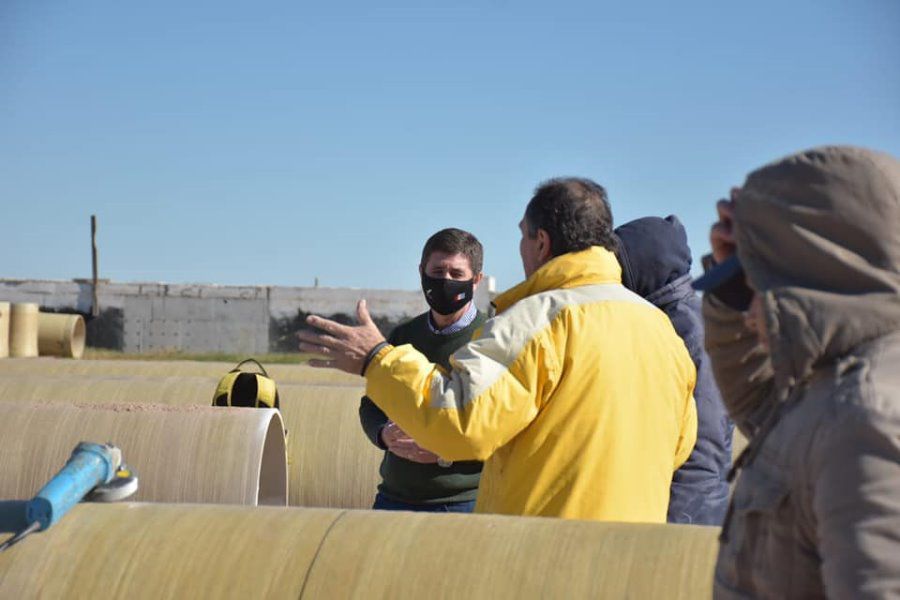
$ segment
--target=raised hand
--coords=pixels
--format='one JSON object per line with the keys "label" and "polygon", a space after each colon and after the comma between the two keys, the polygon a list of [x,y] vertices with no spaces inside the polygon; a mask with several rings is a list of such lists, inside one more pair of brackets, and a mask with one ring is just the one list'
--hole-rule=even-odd
{"label": "raised hand", "polygon": [[322,331],[318,333],[311,331],[301,331],[297,333],[300,350],[322,355],[327,358],[310,360],[309,364],[315,367],[336,368],[349,373],[360,374],[362,367],[369,352],[385,339],[372,320],[367,309],[366,302],[363,298],[357,305],[357,316],[360,324],[356,326],[347,326],[328,319],[312,315],[306,318],[307,324]]}

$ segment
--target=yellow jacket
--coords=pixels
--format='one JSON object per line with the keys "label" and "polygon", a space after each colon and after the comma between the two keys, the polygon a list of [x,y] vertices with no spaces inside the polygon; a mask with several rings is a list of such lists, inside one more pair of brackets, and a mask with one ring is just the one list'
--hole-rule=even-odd
{"label": "yellow jacket", "polygon": [[453,354],[449,375],[409,345],[382,348],[367,369],[367,395],[419,444],[449,460],[485,460],[475,512],[550,516],[578,519],[665,522],[672,474],[689,456],[696,438],[696,410],[692,395],[696,374],[692,360],[666,315],[621,285],[621,270],[613,253],[594,246],[586,250],[555,257],[524,282],[496,298],[497,315],[486,323],[479,337]]}

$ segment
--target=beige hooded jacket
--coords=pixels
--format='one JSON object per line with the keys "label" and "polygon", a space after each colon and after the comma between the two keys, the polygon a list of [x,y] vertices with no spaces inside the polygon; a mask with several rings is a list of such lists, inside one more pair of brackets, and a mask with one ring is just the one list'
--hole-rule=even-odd
{"label": "beige hooded jacket", "polygon": [[708,293],[704,301],[707,346],[722,394],[733,419],[750,441],[725,525],[715,577],[716,597],[804,598],[825,596],[839,598],[900,597],[900,161],[887,155],[852,147],[824,147],[794,155],[750,173],[736,205],[735,222],[739,256],[751,283],[762,296],[771,349],[767,355],[743,326],[741,314],[728,308]]}

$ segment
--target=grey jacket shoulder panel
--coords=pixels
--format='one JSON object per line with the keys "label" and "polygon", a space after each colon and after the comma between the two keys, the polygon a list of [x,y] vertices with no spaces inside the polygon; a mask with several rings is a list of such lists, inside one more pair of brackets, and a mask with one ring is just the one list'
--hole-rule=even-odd
{"label": "grey jacket shoulder panel", "polygon": [[839,364],[835,369],[838,376],[832,395],[825,400],[826,419],[816,433],[809,459],[808,482],[812,489],[812,511],[815,516],[816,536],[822,560],[821,569],[825,590],[831,597],[879,598],[900,593],[900,441],[900,335],[891,335],[868,346],[862,353],[848,357],[846,370]]}
{"label": "grey jacket shoulder panel", "polygon": [[734,493],[731,517],[725,527],[716,574],[717,597],[744,594],[760,597],[796,597],[879,598],[900,593],[900,479],[900,364],[900,334],[891,334],[861,346],[840,361],[820,367],[792,397],[776,405],[774,424],[767,430],[752,461],[743,470]]}

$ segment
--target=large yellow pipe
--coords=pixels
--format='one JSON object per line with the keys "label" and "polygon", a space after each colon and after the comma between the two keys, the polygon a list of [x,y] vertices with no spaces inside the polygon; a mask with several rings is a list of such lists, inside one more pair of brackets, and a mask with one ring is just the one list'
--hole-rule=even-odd
{"label": "large yellow pipe", "polygon": [[14,303],[11,305],[10,316],[9,355],[13,357],[29,358],[38,356],[38,319],[39,305],[35,303]]}
{"label": "large yellow pipe", "polygon": [[6,358],[9,354],[9,342],[10,308],[10,302],[0,301],[0,358]]}
{"label": "large yellow pipe", "polygon": [[[367,508],[371,506],[379,479],[378,470],[382,454],[364,435],[359,424],[358,407],[363,388],[346,386],[279,384],[282,414],[288,434],[289,501],[290,505],[342,508]],[[212,378],[182,378],[43,376],[30,375],[0,376],[0,401],[31,403],[35,401],[95,403],[155,403],[204,407],[211,403],[217,380]]]}
{"label": "large yellow pipe", "polygon": [[82,505],[45,533],[37,533],[0,555],[0,598],[62,597],[173,598],[484,598],[488,599],[555,598],[665,598],[669,600],[709,598],[717,548],[715,527],[625,524],[495,516],[324,510],[171,505]]}
{"label": "large yellow pipe", "polygon": [[90,405],[49,404],[30,402],[0,402],[0,438],[3,442],[3,457],[0,461],[0,499],[26,499],[32,497],[65,463],[75,445],[80,441],[111,442],[122,449],[126,463],[138,473],[140,489],[134,499],[147,501],[286,505],[287,492],[285,452],[282,421],[276,410],[154,405],[150,404]]}
{"label": "large yellow pipe", "polygon": [[[192,361],[99,360],[67,361],[49,357],[31,361],[19,360],[4,361],[0,366],[0,375],[16,374],[114,376],[173,377],[211,377],[220,378],[236,365],[232,363]],[[292,383],[343,385],[363,386],[363,378],[331,369],[319,369],[300,364],[264,364],[267,371],[277,384]]]}
{"label": "large yellow pipe", "polygon": [[67,358],[82,358],[85,346],[86,329],[83,317],[77,314],[66,314],[40,313],[38,320],[38,350],[40,356],[57,356]]}
{"label": "large yellow pipe", "polygon": [[[279,384],[282,412],[289,439],[289,505],[296,506],[347,508],[367,508],[371,506],[379,479],[378,470],[382,454],[363,435],[358,423],[358,400],[365,390],[356,386],[290,384]],[[30,369],[13,369],[16,376],[0,368],[0,401],[67,401],[113,403],[151,403],[204,406],[210,403],[217,379],[203,377],[172,377],[116,376],[112,377],[61,375],[36,376]],[[746,439],[735,429],[732,451],[734,460],[746,445]],[[53,361],[42,363],[52,365],[78,365],[92,362]],[[34,360],[7,360],[0,363],[41,363]],[[104,361],[116,365],[127,364],[131,361]],[[147,363],[140,363],[139,374]]]}

